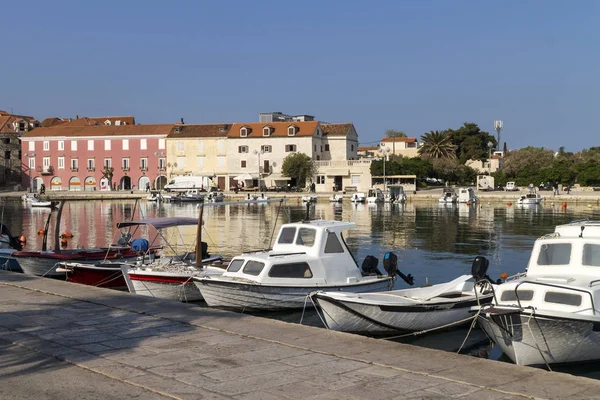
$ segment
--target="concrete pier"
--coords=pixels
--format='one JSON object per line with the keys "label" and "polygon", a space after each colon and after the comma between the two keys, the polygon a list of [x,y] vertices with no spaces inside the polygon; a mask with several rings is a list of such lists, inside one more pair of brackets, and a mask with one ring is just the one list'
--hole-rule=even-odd
{"label": "concrete pier", "polygon": [[585,399],[600,398],[600,382],[595,380],[364,337],[168,301],[8,272],[0,272],[0,399],[115,399],[130,398],[157,399],[416,399]]}

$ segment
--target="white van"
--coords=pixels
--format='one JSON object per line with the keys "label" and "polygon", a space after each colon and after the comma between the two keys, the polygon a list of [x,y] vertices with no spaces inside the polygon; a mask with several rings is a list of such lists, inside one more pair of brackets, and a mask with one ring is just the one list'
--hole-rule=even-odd
{"label": "white van", "polygon": [[213,181],[209,177],[197,176],[177,176],[172,179],[168,184],[164,186],[164,190],[168,192],[184,192],[191,189],[198,189],[201,191],[210,191],[210,189],[213,185]]}
{"label": "white van", "polygon": [[507,182],[506,185],[505,190],[508,191],[518,191],[518,187],[517,187],[515,182]]}

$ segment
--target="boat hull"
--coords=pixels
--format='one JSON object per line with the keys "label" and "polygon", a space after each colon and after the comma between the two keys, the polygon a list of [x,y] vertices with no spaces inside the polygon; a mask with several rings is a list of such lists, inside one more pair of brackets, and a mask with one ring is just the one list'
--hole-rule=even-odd
{"label": "boat hull", "polygon": [[550,316],[545,316],[538,311],[534,317],[527,313],[516,310],[512,312],[482,312],[478,320],[481,327],[499,347],[516,365],[537,365],[570,363],[600,360],[600,318],[591,319]]}
{"label": "boat hull", "polygon": [[491,296],[480,297],[478,301],[474,296],[452,302],[428,302],[424,304],[401,304],[395,305],[377,304],[348,301],[317,293],[313,296],[320,309],[328,329],[353,333],[368,334],[387,334],[400,331],[409,332],[428,330],[444,327],[451,328],[470,323],[473,313],[470,309],[479,304],[491,302]]}
{"label": "boat hull", "polygon": [[0,270],[4,270],[14,272],[23,272],[18,262],[12,255],[12,253],[17,250],[11,249],[0,249]]}
{"label": "boat hull", "polygon": [[369,279],[364,282],[350,285],[314,286],[287,286],[265,285],[229,280],[207,279],[194,279],[195,284],[200,290],[204,299],[209,306],[240,311],[268,311],[294,309],[301,309],[306,306],[311,308],[312,304],[306,297],[311,293],[318,290],[355,292],[375,292],[389,290],[392,284],[392,278]]}
{"label": "boat hull", "polygon": [[69,282],[99,287],[108,288],[119,290],[127,290],[127,286],[119,264],[110,263],[105,266],[99,265],[81,265],[71,266],[66,268],[66,280]]}

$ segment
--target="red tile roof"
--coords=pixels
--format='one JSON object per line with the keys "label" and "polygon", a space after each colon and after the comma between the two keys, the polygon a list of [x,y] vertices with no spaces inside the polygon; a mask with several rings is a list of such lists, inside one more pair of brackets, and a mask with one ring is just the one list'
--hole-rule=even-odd
{"label": "red tile roof", "polygon": [[326,136],[347,136],[350,132],[353,126],[353,123],[330,124],[326,123],[321,123],[322,130]]}
{"label": "red tile roof", "polygon": [[114,116],[110,117],[84,117],[72,119],[70,118],[66,118],[50,117],[43,120],[41,124],[42,127],[47,127],[51,126],[67,124],[71,126],[85,126],[104,125],[107,120],[109,120],[113,126],[117,121],[121,121],[121,124],[126,125],[135,125],[135,118],[132,116]]}
{"label": "red tile roof", "polygon": [[35,126],[30,126],[38,121],[36,119],[30,116],[12,115],[8,115],[4,115],[0,116],[0,133],[9,133],[16,134],[20,133],[14,129],[13,123],[15,122],[26,121],[28,125],[27,129],[30,130],[34,129]]}
{"label": "red tile roof", "polygon": [[416,138],[402,137],[392,138],[386,137],[381,140],[383,142],[416,142],[417,140]]}
{"label": "red tile roof", "polygon": [[273,128],[270,137],[288,137],[288,126],[295,126],[297,129],[295,136],[312,136],[315,132],[320,123],[317,121],[295,121],[293,122],[277,122],[259,123],[255,122],[249,123],[234,123],[227,137],[232,138],[240,138],[240,129],[244,127],[248,128],[248,138],[263,138],[263,128],[267,126]]}
{"label": "red tile roof", "polygon": [[104,125],[84,126],[73,126],[67,125],[59,125],[48,127],[43,127],[37,128],[23,135],[24,138],[41,137],[79,137],[102,136],[119,136],[142,135],[168,135],[173,127],[173,124],[136,125],[108,126]]}
{"label": "red tile roof", "polygon": [[365,151],[374,150],[378,150],[379,146],[358,146],[357,149],[357,151]]}
{"label": "red tile roof", "polygon": [[223,124],[178,124],[173,127],[168,137],[169,138],[178,138],[211,137],[227,137],[233,124]]}

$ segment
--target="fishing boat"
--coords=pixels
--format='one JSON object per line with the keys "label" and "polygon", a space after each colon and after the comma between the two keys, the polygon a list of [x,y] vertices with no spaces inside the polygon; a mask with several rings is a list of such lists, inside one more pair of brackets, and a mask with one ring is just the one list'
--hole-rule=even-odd
{"label": "fishing boat", "polygon": [[474,191],[473,188],[467,187],[460,187],[462,188],[458,188],[458,200],[457,198],[458,203],[474,204],[475,203],[479,200]]}
{"label": "fishing boat", "polygon": [[[473,315],[472,307],[489,303],[492,297],[492,284],[485,278],[489,262],[485,257],[476,257],[473,263],[471,275],[463,275],[449,282],[414,288],[402,289],[376,293],[356,293],[319,291],[311,294],[328,329],[361,334],[377,335],[404,332],[425,331],[454,328],[472,321]],[[394,253],[387,253],[384,262],[385,270],[396,269],[397,259]]]}
{"label": "fishing boat", "polygon": [[58,201],[40,200],[32,200],[27,203],[32,207],[48,207],[53,208],[57,206],[58,206],[59,202]]}
{"label": "fishing boat", "polygon": [[443,190],[442,195],[439,199],[439,203],[452,204],[457,203],[458,201],[458,196],[454,188],[450,187],[445,187]]}
{"label": "fishing boat", "polygon": [[353,203],[365,203],[366,201],[366,197],[364,193],[360,192],[359,192],[351,195],[350,200]]}
{"label": "fishing boat", "polygon": [[385,195],[385,202],[394,203],[402,203],[406,202],[407,198],[402,185],[391,184],[387,186],[388,191]]}
{"label": "fishing boat", "polygon": [[301,197],[302,202],[308,203],[312,203],[317,202],[318,198],[317,196],[313,195],[305,195]]}
{"label": "fishing boat", "polygon": [[332,194],[334,195],[330,196],[329,201],[335,203],[341,203],[343,200],[343,196],[339,194]]}
{"label": "fishing boat", "polygon": [[517,204],[522,205],[536,205],[541,204],[543,198],[542,197],[538,192],[532,192],[530,193],[524,194],[519,197],[517,201]]}
{"label": "fishing boat", "polygon": [[244,311],[295,309],[304,307],[308,294],[316,290],[360,292],[382,291],[392,289],[393,277],[387,275],[363,274],[346,245],[342,232],[355,227],[355,223],[349,222],[320,220],[283,224],[271,250],[244,253],[232,259],[223,275],[219,277],[193,277],[194,280],[208,306]]}
{"label": "fishing boat", "polygon": [[553,233],[543,236],[535,241],[527,267],[526,272],[508,280],[497,289],[492,303],[482,308],[478,318],[479,324],[502,351],[517,365],[545,365],[594,361],[600,360],[600,308],[600,280],[597,275],[600,264],[600,221],[583,220],[556,226]]}
{"label": "fishing boat", "polygon": [[385,201],[385,197],[381,189],[377,188],[372,188],[368,190],[367,198],[366,199],[367,203],[373,204],[378,203],[382,203]]}

